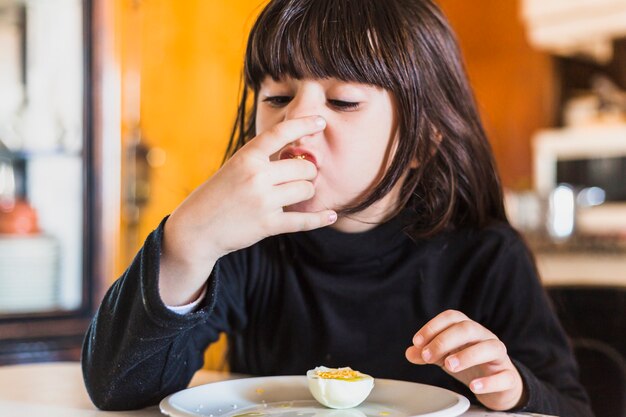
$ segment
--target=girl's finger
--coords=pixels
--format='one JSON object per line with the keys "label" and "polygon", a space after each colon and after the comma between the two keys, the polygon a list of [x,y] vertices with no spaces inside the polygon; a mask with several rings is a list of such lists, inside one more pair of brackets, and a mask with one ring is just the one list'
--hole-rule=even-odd
{"label": "girl's finger", "polygon": [[421,328],[413,337],[413,342],[416,347],[422,347],[427,344],[438,334],[450,326],[461,321],[468,320],[468,317],[462,312],[454,310],[446,310],[432,319]]}
{"label": "girl's finger", "polygon": [[315,194],[315,188],[311,182],[302,180],[303,181],[294,181],[276,186],[275,186],[273,191],[274,195],[274,201],[278,207],[284,207],[311,199]]}
{"label": "girl's finger", "polygon": [[495,364],[502,363],[508,358],[506,348],[503,342],[496,338],[493,338],[473,344],[446,357],[444,361],[444,365],[447,370],[454,373],[479,365],[492,362]]}
{"label": "girl's finger", "polygon": [[275,234],[284,233],[289,233],[312,230],[333,224],[337,219],[337,213],[331,210],[325,210],[323,211],[310,213],[294,212],[287,212],[275,217],[277,221],[275,225],[276,230]]}
{"label": "girl's finger", "polygon": [[270,179],[273,185],[277,185],[300,180],[313,180],[317,175],[317,168],[313,163],[307,160],[291,159],[286,159],[282,160],[271,162],[270,175]]}
{"label": "girl's finger", "polygon": [[436,335],[430,342],[426,344],[422,350],[422,357],[428,363],[438,363],[450,354],[460,350],[467,346],[495,337],[491,332],[476,322],[467,319],[451,325],[447,328]]}
{"label": "girl's finger", "polygon": [[406,357],[408,361],[414,364],[421,365],[426,364],[426,363],[423,359],[421,353],[421,349],[418,348],[414,346],[411,346],[406,349],[405,354]]}
{"label": "girl's finger", "polygon": [[277,124],[268,130],[260,134],[246,145],[246,148],[258,153],[259,157],[265,159],[279,151],[288,144],[295,141],[299,138],[319,132],[325,129],[326,125],[325,119],[320,116],[308,116],[300,118],[292,119]]}
{"label": "girl's finger", "polygon": [[516,386],[515,373],[512,369],[508,369],[489,376],[474,379],[470,382],[469,387],[472,392],[476,394],[487,394],[500,392],[512,389]]}

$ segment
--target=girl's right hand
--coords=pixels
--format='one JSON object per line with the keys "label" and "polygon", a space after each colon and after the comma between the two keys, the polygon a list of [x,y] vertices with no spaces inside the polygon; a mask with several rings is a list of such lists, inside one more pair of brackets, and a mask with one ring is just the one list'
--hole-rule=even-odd
{"label": "girl's right hand", "polygon": [[270,157],[287,145],[302,137],[315,134],[325,129],[326,121],[317,115],[285,121],[258,135],[244,146],[229,159],[217,173],[200,186],[172,213],[165,226],[159,283],[163,301],[170,306],[185,303],[197,293],[210,273],[216,261],[225,254],[250,246],[266,237],[285,233],[310,230],[331,225],[336,219],[338,214],[331,210],[310,213],[300,212],[285,212],[283,208],[312,198],[316,192],[311,181],[317,176],[317,168],[310,160],[290,159],[271,161]]}

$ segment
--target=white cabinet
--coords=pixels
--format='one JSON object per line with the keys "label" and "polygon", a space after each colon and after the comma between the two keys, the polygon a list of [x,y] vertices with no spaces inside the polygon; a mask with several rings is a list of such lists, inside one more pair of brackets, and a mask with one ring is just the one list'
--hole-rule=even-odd
{"label": "white cabinet", "polygon": [[623,253],[604,253],[582,252],[562,253],[557,252],[553,253],[537,253],[535,257],[539,274],[544,285],[549,286],[570,285],[622,286],[626,288],[626,258]]}
{"label": "white cabinet", "polygon": [[626,37],[626,0],[522,0],[522,16],[527,26],[527,30],[530,43],[539,49],[548,51],[558,55],[572,55],[583,54],[588,55],[601,62],[609,61],[612,56],[612,39]]}
{"label": "white cabinet", "polygon": [[114,2],[103,0],[0,0],[0,365],[26,362],[79,359],[85,331],[113,274],[119,204],[120,122],[119,78],[113,31]]}

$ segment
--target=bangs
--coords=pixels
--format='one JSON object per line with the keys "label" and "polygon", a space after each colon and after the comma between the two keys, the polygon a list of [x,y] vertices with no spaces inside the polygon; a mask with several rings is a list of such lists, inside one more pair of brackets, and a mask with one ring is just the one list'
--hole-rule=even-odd
{"label": "bangs", "polygon": [[391,68],[398,67],[396,60],[402,55],[402,34],[390,29],[403,27],[402,23],[392,21],[399,13],[391,13],[386,1],[338,0],[280,0],[271,2],[259,17],[251,32],[246,53],[245,74],[246,84],[256,91],[265,77],[270,76],[276,80],[291,77],[296,79],[311,78],[323,79],[333,77],[343,81],[364,83],[390,89],[395,84]]}

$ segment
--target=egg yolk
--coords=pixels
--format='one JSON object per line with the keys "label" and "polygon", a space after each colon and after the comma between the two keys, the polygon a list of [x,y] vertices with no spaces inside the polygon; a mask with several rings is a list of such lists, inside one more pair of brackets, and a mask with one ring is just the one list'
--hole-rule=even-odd
{"label": "egg yolk", "polygon": [[346,381],[361,379],[363,376],[363,374],[348,367],[343,368],[324,370],[316,370],[315,374],[319,377],[325,379],[331,379],[348,380]]}

